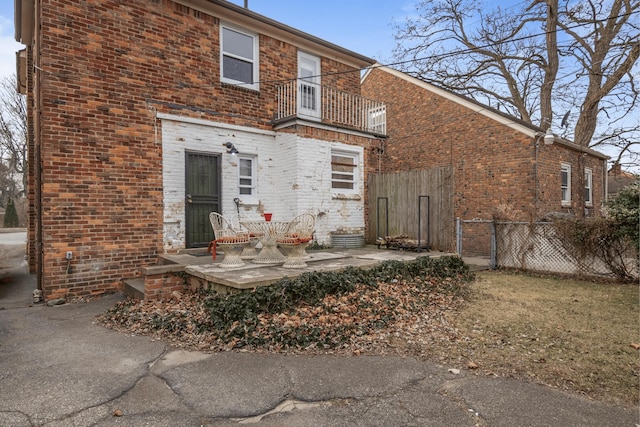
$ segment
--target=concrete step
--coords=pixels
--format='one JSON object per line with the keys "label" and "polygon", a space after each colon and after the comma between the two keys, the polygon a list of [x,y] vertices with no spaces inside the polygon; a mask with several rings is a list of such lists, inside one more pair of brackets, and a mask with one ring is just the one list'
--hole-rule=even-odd
{"label": "concrete step", "polygon": [[124,280],[123,290],[125,295],[131,298],[138,300],[144,300],[144,278],[134,278],[132,279],[128,279]]}

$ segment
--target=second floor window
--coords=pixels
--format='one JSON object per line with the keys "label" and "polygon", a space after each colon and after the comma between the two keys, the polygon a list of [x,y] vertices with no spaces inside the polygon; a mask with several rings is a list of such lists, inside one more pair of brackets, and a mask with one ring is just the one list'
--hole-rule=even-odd
{"label": "second floor window", "polygon": [[586,167],[585,172],[585,205],[590,206],[594,205],[593,204],[592,195],[592,181],[593,173],[591,169]]}
{"label": "second floor window", "polygon": [[350,192],[356,190],[357,155],[349,153],[332,152],[331,165],[332,176],[331,174],[332,189],[335,190]]}
{"label": "second floor window", "polygon": [[258,79],[258,36],[233,28],[221,26],[221,81],[233,84],[240,84],[244,87],[259,90]]}
{"label": "second floor window", "polygon": [[255,169],[255,159],[251,157],[244,157],[242,156],[238,158],[238,174],[239,172],[238,191],[239,195],[250,196],[254,196],[256,191],[255,186],[256,182],[255,181],[256,176]]}
{"label": "second floor window", "polygon": [[571,166],[568,164],[561,164],[561,200],[563,206],[569,206],[571,203]]}

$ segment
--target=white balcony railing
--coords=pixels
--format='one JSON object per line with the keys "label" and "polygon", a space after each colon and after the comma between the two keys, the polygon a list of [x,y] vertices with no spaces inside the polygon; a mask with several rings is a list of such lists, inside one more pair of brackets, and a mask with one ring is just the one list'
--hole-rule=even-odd
{"label": "white balcony railing", "polygon": [[382,135],[386,135],[386,105],[360,96],[324,86],[318,85],[302,80],[295,80],[277,88],[277,101],[276,122],[297,117],[355,129],[366,132]]}

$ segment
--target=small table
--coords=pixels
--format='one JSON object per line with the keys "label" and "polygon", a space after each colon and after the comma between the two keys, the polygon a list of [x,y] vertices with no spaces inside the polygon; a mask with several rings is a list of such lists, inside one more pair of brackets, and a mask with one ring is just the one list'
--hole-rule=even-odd
{"label": "small table", "polygon": [[278,238],[284,235],[289,225],[289,221],[268,221],[241,221],[240,224],[252,233],[262,244],[262,248],[256,257],[251,262],[261,264],[275,264],[284,263],[287,258],[277,249],[277,242]]}

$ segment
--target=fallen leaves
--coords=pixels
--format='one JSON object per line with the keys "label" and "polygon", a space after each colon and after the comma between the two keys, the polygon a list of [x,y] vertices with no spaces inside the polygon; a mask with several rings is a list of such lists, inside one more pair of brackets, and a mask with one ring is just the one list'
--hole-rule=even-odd
{"label": "fallen leaves", "polygon": [[451,310],[461,303],[460,284],[452,287],[452,279],[438,279],[417,277],[413,279],[394,280],[390,283],[379,282],[376,286],[356,285],[353,291],[339,295],[329,294],[313,305],[302,303],[283,313],[262,312],[255,317],[233,322],[227,329],[216,329],[206,305],[207,294],[195,292],[175,292],[170,299],[152,301],[124,302],[100,317],[100,321],[107,327],[135,334],[150,335],[168,342],[177,347],[209,351],[226,351],[241,348],[261,352],[322,353],[361,355],[367,353],[381,354],[414,352],[420,354],[435,341],[453,341],[457,331],[445,319],[444,312]]}

